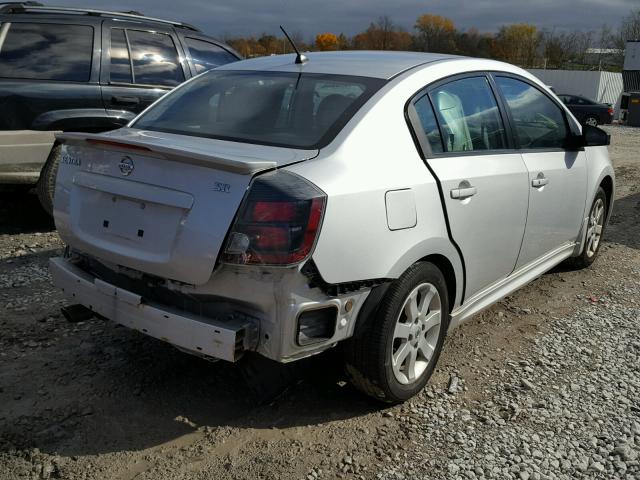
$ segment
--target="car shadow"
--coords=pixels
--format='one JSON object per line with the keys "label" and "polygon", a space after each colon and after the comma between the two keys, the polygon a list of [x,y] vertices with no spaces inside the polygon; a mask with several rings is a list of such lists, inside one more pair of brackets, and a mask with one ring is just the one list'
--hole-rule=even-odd
{"label": "car shadow", "polygon": [[640,238],[637,233],[640,225],[640,193],[635,193],[619,199],[614,202],[612,215],[605,231],[604,237],[606,242],[621,244],[636,249],[640,249]]}
{"label": "car shadow", "polygon": [[14,234],[25,233],[46,232],[53,231],[55,227],[52,217],[47,214],[41,206],[37,196],[33,192],[26,189],[10,189],[6,188],[0,189],[0,234]]}
{"label": "car shadow", "polygon": [[[612,215],[605,230],[603,239],[605,243],[623,245],[636,249],[640,249],[640,239],[636,233],[640,227],[640,193],[636,193],[619,199],[615,201]],[[550,274],[575,271],[576,267],[569,262],[565,261],[556,266],[547,273]]]}
{"label": "car shadow", "polygon": [[[30,380],[17,395],[3,397],[5,419],[0,418],[0,451],[15,448],[36,448],[45,453],[67,456],[79,456],[140,450],[187,441],[190,434],[201,435],[219,427],[264,431],[323,424],[364,415],[385,407],[359,394],[345,380],[338,351],[331,351],[287,366],[250,356],[236,364],[221,362],[212,363],[176,350],[168,344],[98,319],[86,323],[82,328],[89,327],[87,335],[46,349],[28,368],[41,377],[31,386]],[[96,337],[95,330],[106,332]],[[39,392],[23,392],[30,388]],[[53,374],[42,379],[44,373]]]}

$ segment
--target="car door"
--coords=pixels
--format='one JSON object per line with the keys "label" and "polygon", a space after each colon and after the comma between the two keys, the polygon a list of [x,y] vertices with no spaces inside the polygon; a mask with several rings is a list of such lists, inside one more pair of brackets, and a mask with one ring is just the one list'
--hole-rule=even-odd
{"label": "car door", "polygon": [[563,109],[538,86],[522,78],[496,74],[495,81],[507,107],[513,132],[528,172],[529,204],[525,234],[516,268],[526,265],[562,247],[567,247],[576,241],[581,225],[586,198],[586,159],[584,151],[567,149],[567,139],[572,132]]}
{"label": "car door", "polygon": [[521,155],[509,149],[510,139],[488,78],[483,73],[448,80],[429,88],[424,94],[416,96],[409,108],[409,115],[424,146],[427,166],[438,180],[452,238],[457,245],[463,257],[466,271],[465,298],[471,297],[512,272],[516,263],[525,228],[528,198],[527,183],[528,174]]}
{"label": "car door", "polygon": [[103,43],[106,47],[103,52],[101,79],[103,100],[105,107],[115,121],[123,125],[160,97],[185,80],[189,74],[179,42],[172,30],[154,26],[153,32],[135,24],[130,25],[125,22],[105,21],[103,25]]}

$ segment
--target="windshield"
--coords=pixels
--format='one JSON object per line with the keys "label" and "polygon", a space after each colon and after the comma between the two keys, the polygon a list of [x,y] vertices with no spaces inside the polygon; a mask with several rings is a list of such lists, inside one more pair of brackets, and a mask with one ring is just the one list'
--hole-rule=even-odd
{"label": "windshield", "polygon": [[299,73],[243,71],[225,71],[209,71],[169,94],[136,120],[132,127],[141,129],[251,143],[309,149],[321,148],[331,141],[361,106],[384,84],[384,80],[365,77]]}

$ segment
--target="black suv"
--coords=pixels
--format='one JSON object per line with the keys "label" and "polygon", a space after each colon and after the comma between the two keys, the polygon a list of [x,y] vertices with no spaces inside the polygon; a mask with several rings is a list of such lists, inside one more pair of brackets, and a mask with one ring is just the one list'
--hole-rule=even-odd
{"label": "black suv", "polygon": [[0,184],[37,185],[38,195],[45,209],[51,213],[55,177],[61,152],[55,142],[54,133],[62,131],[100,132],[124,126],[137,114],[170,89],[201,72],[240,59],[239,55],[226,45],[203,34],[196,28],[182,23],[146,17],[136,12],[123,13],[44,6],[35,2],[0,3]]}

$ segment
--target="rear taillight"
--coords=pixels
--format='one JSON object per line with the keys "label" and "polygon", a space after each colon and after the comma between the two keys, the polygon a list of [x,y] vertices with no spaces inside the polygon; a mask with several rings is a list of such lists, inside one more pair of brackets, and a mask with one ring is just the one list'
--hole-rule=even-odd
{"label": "rear taillight", "polygon": [[314,185],[295,174],[283,170],[258,176],[252,183],[248,193],[243,201],[230,233],[222,259],[226,263],[236,264],[289,265],[298,263],[307,258],[313,248],[321,223],[326,203],[326,195]]}
{"label": "rear taillight", "polygon": [[608,114],[611,116],[615,115],[614,114],[614,109],[611,107],[609,107],[608,110]]}

